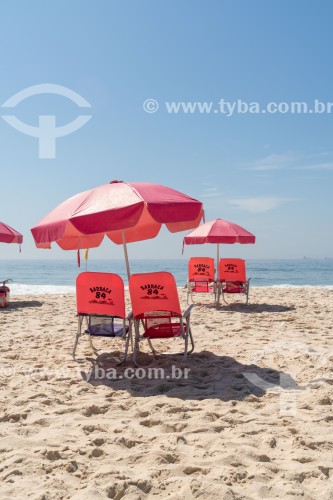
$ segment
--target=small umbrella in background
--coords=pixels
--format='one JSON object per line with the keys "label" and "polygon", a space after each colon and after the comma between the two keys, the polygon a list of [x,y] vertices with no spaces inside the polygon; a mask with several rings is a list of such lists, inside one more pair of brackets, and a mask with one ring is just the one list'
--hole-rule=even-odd
{"label": "small umbrella in background", "polygon": [[209,221],[199,226],[184,237],[183,242],[183,252],[184,250],[184,245],[189,245],[210,243],[217,245],[217,254],[216,269],[218,269],[219,259],[219,244],[232,244],[236,243],[245,244],[255,244],[255,236],[237,224],[221,219],[214,219],[216,220]]}
{"label": "small umbrella in background", "polygon": [[131,183],[119,181],[113,181],[108,184],[80,193],[66,200],[47,215],[35,226],[31,230],[36,246],[40,248],[50,248],[52,242],[56,242],[63,250],[78,250],[96,247],[100,245],[105,235],[116,244],[123,244],[128,278],[130,273],[127,251],[127,243],[151,239],[157,236],[164,223],[170,232],[184,231],[198,226],[203,216],[203,207],[201,202],[171,188],[157,184],[138,182]]}
{"label": "small umbrella in background", "polygon": [[[19,249],[21,252],[21,245],[23,241],[23,236],[17,231],[6,224],[0,221],[0,242],[5,243],[15,243],[19,244]],[[6,285],[12,279],[7,279],[1,281],[0,288],[0,308],[4,308],[8,307],[9,303],[10,289]]]}
{"label": "small umbrella in background", "polygon": [[22,244],[23,240],[23,235],[18,232],[14,229],[2,222],[0,222],[0,242],[7,243],[16,243],[20,245]]}

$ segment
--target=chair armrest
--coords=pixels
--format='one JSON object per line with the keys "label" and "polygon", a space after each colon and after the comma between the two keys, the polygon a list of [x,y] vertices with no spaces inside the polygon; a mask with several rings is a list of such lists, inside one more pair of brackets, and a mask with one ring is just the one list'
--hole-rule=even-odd
{"label": "chair armrest", "polygon": [[183,318],[187,318],[190,314],[192,309],[194,306],[194,304],[191,304],[182,314]]}

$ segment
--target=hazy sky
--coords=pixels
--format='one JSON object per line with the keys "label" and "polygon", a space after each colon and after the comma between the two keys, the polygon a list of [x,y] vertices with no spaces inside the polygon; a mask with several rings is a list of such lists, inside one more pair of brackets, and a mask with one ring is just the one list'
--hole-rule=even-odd
{"label": "hazy sky", "polygon": [[[55,244],[51,251],[36,249],[30,231],[44,215],[69,196],[116,179],[127,181],[147,181],[168,185],[204,202],[207,221],[219,217],[238,223],[257,236],[256,245],[224,246],[220,253],[248,258],[292,258],[333,256],[332,203],[333,147],[332,141],[333,105],[328,113],[326,103],[333,102],[332,31],[333,4],[329,1],[245,0],[159,0],[41,1],[27,2],[8,0],[1,3],[1,86],[0,91],[1,117],[10,115],[42,131],[42,116],[55,116],[55,127],[65,125],[82,115],[90,115],[91,119],[75,133],[55,139],[55,158],[40,158],[41,139],[20,132],[1,118],[0,123],[1,206],[0,219],[24,234],[24,242],[21,255],[16,246],[0,244],[1,259],[75,258],[73,253],[61,251]],[[130,258],[179,258],[184,234],[173,235],[163,230],[155,240],[129,245]],[[10,107],[7,101],[22,90],[41,84],[60,85],[80,95],[91,107],[80,107],[66,96],[49,93],[28,96]],[[91,251],[92,258],[120,258],[123,250],[107,240],[99,249]],[[171,103],[207,103],[206,113],[195,104],[192,113],[180,107],[177,113],[168,112]],[[213,247],[186,247],[185,255],[215,255]],[[160,105],[156,112],[145,112],[143,103],[152,98]],[[306,103],[310,112],[291,112],[293,102]],[[157,103],[147,102],[148,111]]]}

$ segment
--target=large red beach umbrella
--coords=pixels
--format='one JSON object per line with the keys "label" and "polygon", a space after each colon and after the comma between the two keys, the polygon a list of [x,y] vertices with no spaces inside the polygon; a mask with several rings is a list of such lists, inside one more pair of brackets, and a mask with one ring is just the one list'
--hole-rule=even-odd
{"label": "large red beach umbrella", "polygon": [[100,245],[105,235],[116,244],[123,244],[124,248],[128,277],[130,274],[127,253],[126,243],[145,240],[156,237],[164,223],[170,232],[182,231],[196,227],[200,222],[203,216],[203,207],[201,202],[171,188],[157,184],[142,182],[132,182],[112,181],[112,182],[78,194],[66,200],[48,214],[35,226],[31,230],[37,247],[44,248],[50,248],[52,242],[56,242],[61,248],[67,250],[92,248]]}

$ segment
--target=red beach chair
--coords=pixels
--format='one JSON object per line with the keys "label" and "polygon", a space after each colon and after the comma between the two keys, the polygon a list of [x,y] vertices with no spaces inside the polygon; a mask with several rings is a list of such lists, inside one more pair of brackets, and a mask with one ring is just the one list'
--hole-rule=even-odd
{"label": "red beach chair", "polygon": [[[116,274],[96,272],[81,272],[76,279],[76,296],[77,306],[78,328],[73,349],[73,359],[75,360],[75,353],[79,338],[84,334],[88,335],[91,348],[96,353],[95,349],[92,342],[92,337],[121,338],[125,343],[124,353],[120,363],[124,362],[127,356],[130,335],[130,331],[126,317],[125,307],[124,284],[122,278]],[[122,321],[116,322],[117,318]],[[82,327],[85,322],[86,328]]]}
{"label": "red beach chair", "polygon": [[188,266],[187,298],[187,303],[190,294],[193,303],[193,293],[209,293],[213,292],[215,295],[215,278],[214,259],[207,257],[193,257],[189,259]]}
{"label": "red beach chair", "polygon": [[224,302],[227,303],[225,296],[227,294],[243,294],[246,299],[246,304],[248,303],[250,278],[246,279],[246,269],[245,260],[241,259],[230,259],[224,258],[219,261],[217,302],[219,305],[221,293]]}
{"label": "red beach chair", "polygon": [[[166,272],[149,273],[135,274],[131,275],[129,282],[129,288],[132,305],[132,311],[135,328],[135,339],[133,359],[137,366],[136,360],[140,349],[139,343],[146,338],[154,355],[158,354],[152,344],[152,340],[159,339],[170,339],[178,338],[184,342],[184,348],[183,352],[177,354],[183,354],[184,358],[194,350],[194,342],[191,330],[190,321],[190,315],[193,304],[188,307],[186,311],[182,313],[180,306],[176,283],[173,274]],[[189,338],[191,343],[191,349],[188,351],[188,344]],[[143,332],[140,336],[140,326],[143,326]]]}

